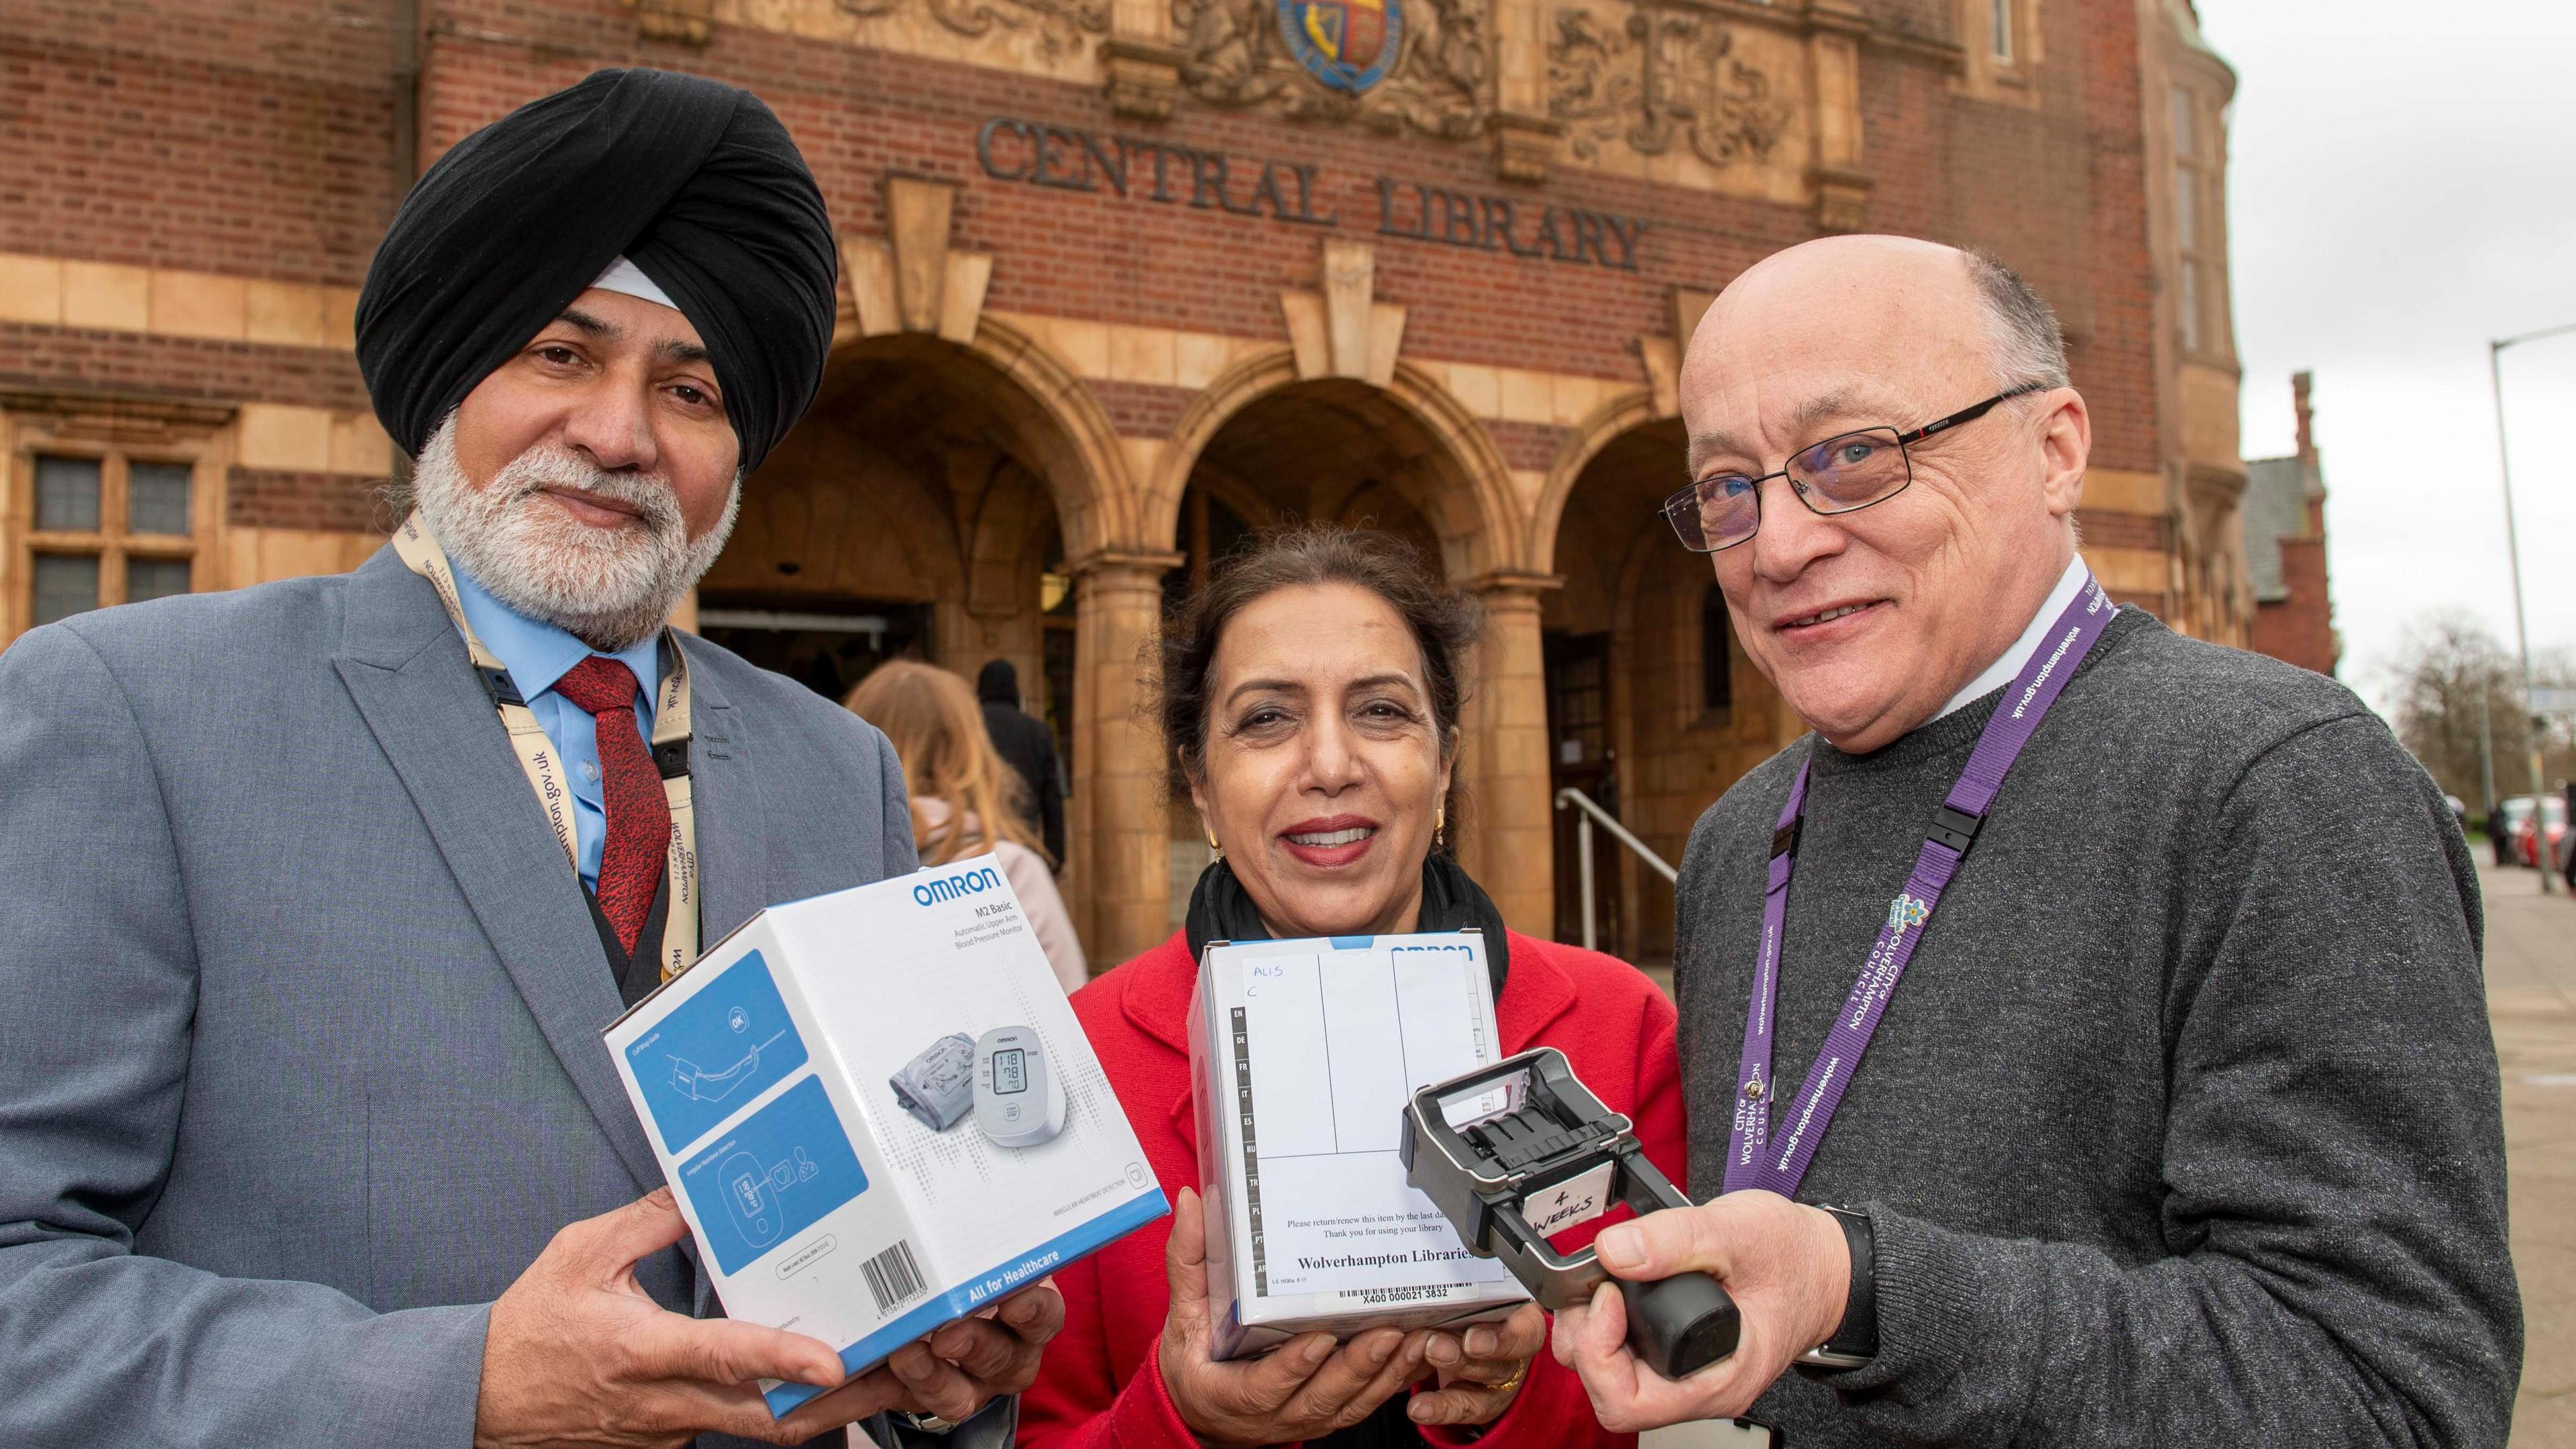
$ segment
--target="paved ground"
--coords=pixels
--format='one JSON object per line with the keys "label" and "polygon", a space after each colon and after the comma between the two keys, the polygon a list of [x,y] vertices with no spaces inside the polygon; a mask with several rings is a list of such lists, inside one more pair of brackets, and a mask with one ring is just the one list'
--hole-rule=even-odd
{"label": "paved ground", "polygon": [[2576,905],[2563,893],[2540,897],[2534,871],[2496,869],[2480,861],[2487,915],[2486,969],[2491,1017],[2499,1052],[2510,1175],[2511,1242],[2525,1302],[2526,1353],[2511,1445],[2516,1449],[2576,1445]]}

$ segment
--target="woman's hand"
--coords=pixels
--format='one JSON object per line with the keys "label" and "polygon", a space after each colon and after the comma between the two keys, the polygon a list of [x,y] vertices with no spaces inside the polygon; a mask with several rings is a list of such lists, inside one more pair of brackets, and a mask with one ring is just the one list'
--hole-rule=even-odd
{"label": "woman's hand", "polygon": [[1421,1374],[1427,1332],[1408,1335],[1391,1328],[1368,1329],[1337,1349],[1330,1334],[1305,1334],[1259,1359],[1225,1362],[1212,1360],[1206,1262],[1206,1227],[1199,1195],[1185,1187],[1175,1207],[1166,1260],[1170,1301],[1158,1350],[1160,1369],[1167,1391],[1187,1426],[1203,1440],[1215,1445],[1257,1445],[1313,1440],[1362,1420]]}
{"label": "woman's hand", "polygon": [[1545,1314],[1535,1303],[1523,1305],[1498,1324],[1477,1324],[1459,1334],[1432,1332],[1424,1348],[1425,1361],[1438,1371],[1439,1390],[1415,1395],[1409,1407],[1410,1418],[1417,1424],[1467,1425],[1492,1423],[1506,1411],[1518,1393],[1534,1359],[1548,1339]]}

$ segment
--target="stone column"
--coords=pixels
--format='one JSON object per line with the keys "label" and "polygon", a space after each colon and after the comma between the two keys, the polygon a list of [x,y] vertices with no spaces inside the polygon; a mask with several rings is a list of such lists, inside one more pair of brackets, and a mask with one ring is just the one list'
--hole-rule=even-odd
{"label": "stone column", "polygon": [[1809,9],[1809,54],[1815,125],[1810,179],[1816,193],[1816,223],[1820,232],[1845,233],[1865,230],[1872,178],[1864,166],[1859,47],[1870,30],[1870,19],[1854,0],[1812,0]]}
{"label": "stone column", "polygon": [[1464,713],[1461,770],[1467,787],[1469,828],[1454,840],[1462,864],[1493,898],[1509,926],[1526,934],[1548,938],[1554,931],[1553,828],[1540,596],[1562,583],[1554,576],[1497,572],[1470,583],[1486,610],[1486,630],[1479,648],[1474,692]]}
{"label": "stone column", "polygon": [[1544,183],[1566,127],[1548,116],[1548,9],[1538,0],[1496,0],[1492,12],[1496,69],[1495,106],[1485,123],[1492,136],[1492,158],[1497,174],[1507,181]]}
{"label": "stone column", "polygon": [[1139,714],[1143,646],[1157,630],[1162,604],[1161,579],[1182,560],[1179,554],[1102,550],[1069,564],[1076,590],[1075,732],[1069,849],[1079,884],[1067,892],[1088,957],[1096,969],[1107,969],[1158,943],[1169,933],[1169,850],[1162,792],[1166,772],[1158,734]]}

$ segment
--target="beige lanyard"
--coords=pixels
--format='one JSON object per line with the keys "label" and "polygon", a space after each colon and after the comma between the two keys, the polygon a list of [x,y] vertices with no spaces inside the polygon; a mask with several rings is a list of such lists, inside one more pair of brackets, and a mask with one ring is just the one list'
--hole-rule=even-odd
{"label": "beige lanyard", "polygon": [[[473,664],[562,850],[578,875],[578,846],[572,818],[574,803],[555,748],[502,664],[468,625],[445,552],[415,513],[394,533],[393,544],[405,564],[430,583],[466,643]],[[666,870],[669,901],[659,959],[661,979],[668,981],[693,963],[699,950],[699,883],[694,846],[692,784],[688,768],[691,696],[686,663],[674,637],[665,629],[659,646],[663,661],[651,753],[661,772],[672,822]]]}

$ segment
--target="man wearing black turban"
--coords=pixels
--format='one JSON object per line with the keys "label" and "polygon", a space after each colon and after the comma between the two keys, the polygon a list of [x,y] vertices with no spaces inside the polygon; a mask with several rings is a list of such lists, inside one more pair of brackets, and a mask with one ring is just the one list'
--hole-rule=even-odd
{"label": "man wearing black turban", "polygon": [[375,255],[357,313],[357,355],[381,421],[405,452],[417,457],[433,431],[477,385],[623,257],[697,328],[713,361],[745,470],[753,469],[812,402],[833,327],[836,266],[826,206],[793,141],[771,110],[749,92],[699,77],[635,68],[599,71],[573,87],[535,101],[458,143],[416,184]]}
{"label": "man wearing black turban", "polygon": [[[0,1442],[428,1446],[806,1439],[863,1418],[881,1440],[1008,1443],[1016,1394],[1063,1317],[1052,1287],[1030,1289],[851,1378],[834,1342],[721,1318],[683,1246],[688,1233],[598,1032],[757,909],[915,869],[901,770],[883,736],[834,704],[663,623],[723,546],[742,481],[814,396],[835,314],[833,245],[822,197],[779,119],[747,92],[693,76],[609,70],[512,113],[449,150],[409,196],[373,263],[358,313],[358,358],[387,431],[415,459],[413,515],[356,573],[126,606],[30,631],[0,658],[0,1118]],[[765,1407],[764,1378],[824,1389],[783,1420]]]}

